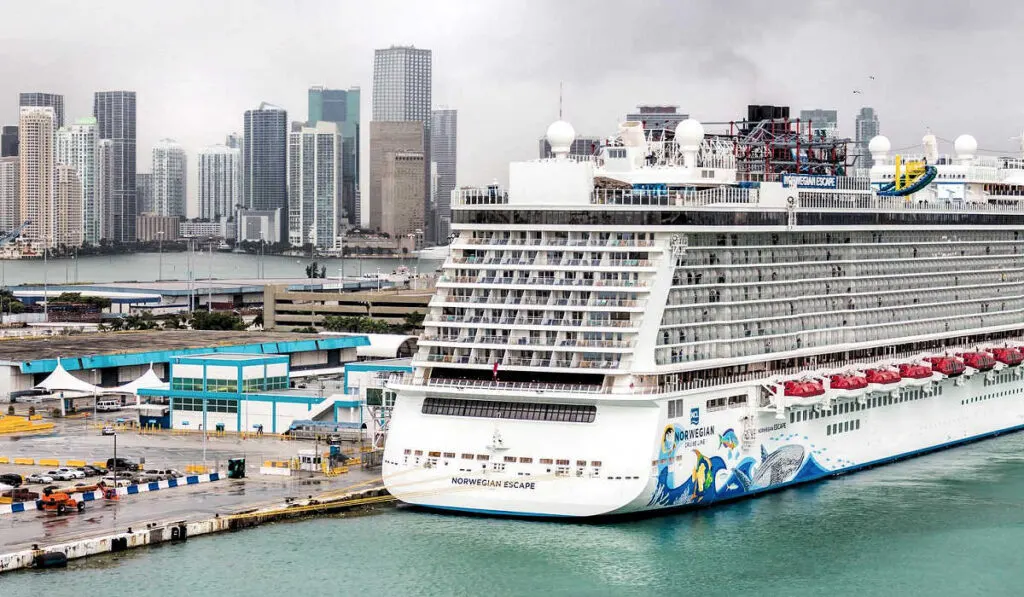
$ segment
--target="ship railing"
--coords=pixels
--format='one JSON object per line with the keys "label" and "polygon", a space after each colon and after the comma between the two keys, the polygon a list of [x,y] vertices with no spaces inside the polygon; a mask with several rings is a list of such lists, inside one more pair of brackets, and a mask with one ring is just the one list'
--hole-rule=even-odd
{"label": "ship railing", "polygon": [[[426,386],[453,388],[466,388],[509,391],[544,391],[594,394],[607,392],[602,386],[589,384],[564,384],[533,382],[512,382],[481,380],[435,379],[428,379]],[[407,378],[403,378],[402,383],[413,383],[411,375]]]}
{"label": "ship railing", "polygon": [[680,191],[628,189],[593,189],[590,203],[598,205],[679,206],[703,206],[727,203],[732,204],[746,204],[755,203],[757,194],[752,193],[750,189],[733,187],[722,187],[697,191]]}
{"label": "ship railing", "polygon": [[1024,205],[1017,203],[1002,203],[951,201],[917,201],[896,197],[892,198],[886,197],[859,195],[827,195],[802,191],[798,194],[800,208],[836,209],[841,210],[861,209],[875,211],[912,211],[923,212],[968,213],[974,212],[1017,213],[1024,211]]}

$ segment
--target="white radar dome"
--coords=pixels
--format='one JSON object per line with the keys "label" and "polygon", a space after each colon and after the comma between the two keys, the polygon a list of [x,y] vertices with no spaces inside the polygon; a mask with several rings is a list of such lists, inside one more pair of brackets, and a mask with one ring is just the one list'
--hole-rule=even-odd
{"label": "white radar dome", "polygon": [[568,154],[575,139],[575,131],[571,124],[563,120],[559,120],[552,123],[547,129],[546,138],[551,147],[552,154]]}
{"label": "white radar dome", "polygon": [[977,150],[978,146],[976,139],[973,136],[966,134],[958,136],[954,143],[954,148],[958,157],[963,158],[969,158],[974,156]]}
{"label": "white radar dome", "polygon": [[891,148],[891,144],[889,139],[881,134],[871,139],[868,146],[869,152],[873,154],[878,153],[887,153]]}
{"label": "white radar dome", "polygon": [[705,133],[702,124],[698,121],[694,119],[687,119],[680,122],[675,129],[675,143],[682,149],[696,150],[704,138]]}

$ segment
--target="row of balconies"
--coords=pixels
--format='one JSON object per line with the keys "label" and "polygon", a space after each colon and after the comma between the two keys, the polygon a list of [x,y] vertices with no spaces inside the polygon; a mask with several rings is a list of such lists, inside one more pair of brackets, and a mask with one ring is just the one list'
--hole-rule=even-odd
{"label": "row of balconies", "polygon": [[467,334],[455,334],[425,333],[420,340],[425,343],[437,342],[458,343],[468,343],[486,345],[511,346],[547,347],[559,349],[585,348],[604,349],[629,349],[634,345],[632,340],[614,340],[592,339],[562,339],[534,337],[516,337]]}
{"label": "row of balconies", "polygon": [[510,316],[477,316],[433,314],[427,317],[423,323],[427,324],[452,323],[478,325],[512,325],[554,327],[583,327],[606,328],[630,328],[639,325],[628,320],[597,318],[546,317]]}
{"label": "row of balconies", "polygon": [[646,299],[606,299],[589,297],[585,298],[559,298],[555,296],[543,297],[521,297],[510,295],[503,297],[470,295],[472,296],[440,295],[435,299],[440,303],[460,303],[502,305],[531,305],[569,308],[574,307],[598,307],[637,308],[641,307],[646,303]]}
{"label": "row of balconies", "polygon": [[615,369],[620,367],[623,361],[613,355],[607,355],[609,358],[589,358],[579,354],[575,354],[568,358],[561,352],[558,357],[547,352],[532,356],[510,356],[506,354],[499,355],[496,359],[493,355],[483,356],[479,355],[444,353],[432,351],[424,357],[418,357],[414,360],[423,360],[429,363],[438,363],[485,366],[493,366],[496,361],[500,367],[572,368],[589,369]]}
{"label": "row of balconies", "polygon": [[640,280],[612,278],[607,279],[581,278],[560,278],[545,276],[521,277],[487,276],[472,276],[444,274],[438,278],[438,284],[505,284],[547,286],[576,286],[647,288],[650,282],[644,280]]}
{"label": "row of balconies", "polygon": [[[485,232],[475,231],[471,233],[463,232],[461,236],[454,241],[453,247],[457,249],[460,245],[527,246],[535,247],[548,246],[588,247],[595,248],[618,247],[656,247],[652,232],[649,238],[629,238],[615,237],[613,233],[607,233],[607,236],[566,238],[550,236],[546,238],[518,236],[508,236],[509,232],[492,234]],[[477,236],[465,236],[473,233]]]}
{"label": "row of balconies", "polygon": [[653,267],[653,262],[648,259],[610,259],[592,258],[588,259],[564,258],[552,262],[536,259],[512,259],[473,257],[454,257],[450,260],[452,264],[471,265],[539,266],[558,267],[615,267],[619,268],[634,267]]}
{"label": "row of balconies", "polygon": [[773,264],[810,264],[917,259],[964,257],[1009,256],[1022,254],[1024,242],[953,244],[947,241],[937,244],[879,245],[830,245],[818,247],[801,246],[797,248],[783,249],[773,247],[764,249],[703,247],[689,246],[684,263],[688,266],[699,268],[718,265],[726,267],[740,267]]}

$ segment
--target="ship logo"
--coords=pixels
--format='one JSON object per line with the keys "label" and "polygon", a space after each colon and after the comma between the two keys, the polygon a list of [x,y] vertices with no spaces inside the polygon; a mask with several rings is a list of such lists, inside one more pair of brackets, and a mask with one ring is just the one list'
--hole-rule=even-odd
{"label": "ship logo", "polygon": [[691,409],[690,414],[690,424],[696,426],[694,425],[699,425],[700,417],[699,409],[700,408],[696,407]]}

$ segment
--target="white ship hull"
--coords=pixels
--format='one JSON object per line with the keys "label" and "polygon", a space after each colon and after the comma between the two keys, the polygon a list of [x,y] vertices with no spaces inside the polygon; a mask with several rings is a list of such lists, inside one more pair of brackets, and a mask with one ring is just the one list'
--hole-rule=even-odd
{"label": "white ship hull", "polygon": [[[624,396],[619,400],[590,401],[598,408],[593,423],[493,419],[422,414],[423,388],[402,387],[394,413],[383,465],[384,484],[397,499],[420,506],[497,515],[583,517],[626,514],[713,504],[877,465],[1024,427],[1024,381],[1018,367],[881,393],[872,391],[859,398],[837,400],[831,412],[808,407],[789,408],[784,417],[753,406],[761,386],[722,387],[695,394],[654,399],[647,396]],[[708,410],[709,399],[747,395],[747,405]],[[668,419],[669,400],[683,401],[674,418]],[[520,396],[516,401],[539,403],[538,396]],[[576,404],[587,404],[585,395]]]}

